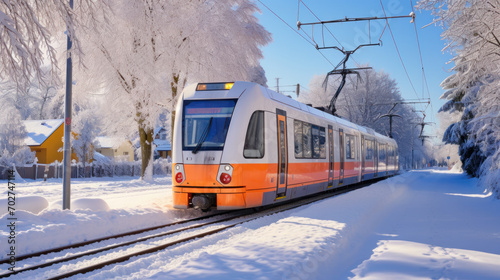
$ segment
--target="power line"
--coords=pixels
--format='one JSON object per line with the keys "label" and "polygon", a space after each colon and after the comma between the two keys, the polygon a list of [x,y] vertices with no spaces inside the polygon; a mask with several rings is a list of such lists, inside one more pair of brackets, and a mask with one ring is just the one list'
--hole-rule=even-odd
{"label": "power line", "polygon": [[[318,21],[321,21],[317,15],[301,0],[298,1],[301,2],[311,13]],[[328,28],[329,27],[327,27],[323,25],[326,29],[337,42],[342,48],[344,48],[340,41],[338,40]],[[298,22],[298,19],[297,20]]]}
{"label": "power line", "polygon": [[[422,54],[420,45],[419,40],[419,38],[416,25],[416,21],[414,21],[414,27],[417,43],[420,58],[422,70],[422,78],[426,88],[429,99],[430,99],[430,93],[427,80],[426,77],[424,67]],[[412,1],[413,0],[410,0],[412,11],[414,14],[414,7]],[[432,112],[433,111],[433,107],[431,102],[430,104]],[[433,114],[431,114],[431,118],[433,119]],[[422,90],[424,93],[424,88]]]}
{"label": "power line", "polygon": [[[323,24],[322,27],[326,29],[330,34],[337,42],[342,48],[343,50],[344,48],[344,46],[342,44],[326,25]],[[310,12],[318,21],[322,21],[302,0],[298,0],[298,5],[300,8],[300,3],[302,3]],[[358,68],[361,65],[353,58],[351,58],[355,63]],[[298,11],[297,18],[297,23],[299,20],[299,9]]]}
{"label": "power line", "polygon": [[[398,55],[401,62],[404,70],[411,86],[417,98],[419,98],[415,88],[412,82],[405,65],[403,61],[397,45],[394,35],[391,28],[388,20],[386,18],[386,23],[391,35],[393,41]],[[386,15],[386,13],[383,5],[381,0],[380,1],[380,3],[385,17]]]}
{"label": "power line", "polygon": [[[266,5],[260,0],[256,0],[267,9],[279,19],[292,30],[301,37],[305,40],[310,44],[315,47],[315,44],[310,41],[296,30],[296,29],[291,26],[284,20]],[[322,52],[318,50],[318,52],[322,55],[325,60],[329,62],[333,67],[334,65]]]}

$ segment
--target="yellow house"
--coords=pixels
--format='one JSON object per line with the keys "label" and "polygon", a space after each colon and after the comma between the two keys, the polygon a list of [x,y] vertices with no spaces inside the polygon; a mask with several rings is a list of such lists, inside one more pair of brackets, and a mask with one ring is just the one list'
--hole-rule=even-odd
{"label": "yellow house", "polygon": [[[25,139],[25,144],[30,147],[31,151],[36,153],[38,163],[49,164],[56,161],[63,162],[63,140],[64,132],[63,119],[54,119],[52,120],[26,120],[24,123],[27,133],[27,137]],[[76,154],[72,152],[71,159],[78,160]]]}
{"label": "yellow house", "polygon": [[118,138],[115,138],[103,136],[95,137],[98,144],[95,150],[101,154],[113,160],[122,161],[127,161],[131,162],[134,161],[134,148],[132,144],[129,140],[122,140]]}

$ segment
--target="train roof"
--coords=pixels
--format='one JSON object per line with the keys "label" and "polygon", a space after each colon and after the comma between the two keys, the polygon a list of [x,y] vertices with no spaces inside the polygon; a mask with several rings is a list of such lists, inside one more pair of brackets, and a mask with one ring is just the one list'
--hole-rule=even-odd
{"label": "train roof", "polygon": [[266,89],[270,98],[281,103],[283,103],[298,109],[320,117],[333,121],[342,125],[348,127],[355,129],[374,136],[378,138],[387,138],[387,137],[377,132],[373,129],[358,125],[340,117],[338,117],[328,113],[304,104],[292,98],[279,93],[267,88]]}
{"label": "train roof", "polygon": [[[185,99],[200,99],[223,98],[239,98],[244,92],[258,86],[265,97],[287,105],[294,108],[308,113],[337,123],[343,126],[358,130],[366,134],[372,135],[377,138],[381,139],[386,138],[390,143],[390,140],[395,141],[395,140],[376,132],[375,130],[353,123],[347,120],[317,109],[302,103],[289,97],[253,82],[235,81],[237,82],[225,83],[205,83],[193,84],[186,87],[183,92]],[[205,86],[205,88],[201,87],[199,86]]]}

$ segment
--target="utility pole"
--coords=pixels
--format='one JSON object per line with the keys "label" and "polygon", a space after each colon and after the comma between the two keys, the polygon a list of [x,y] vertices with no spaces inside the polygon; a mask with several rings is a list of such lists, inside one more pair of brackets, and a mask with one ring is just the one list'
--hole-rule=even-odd
{"label": "utility pole", "polygon": [[[70,209],[71,169],[71,145],[70,141],[71,135],[72,106],[72,42],[70,37],[69,30],[67,30],[67,71],[66,84],[65,107],[64,132],[63,160],[63,210]],[[69,0],[69,4],[71,9],[73,9],[73,0]]]}
{"label": "utility pole", "polygon": [[411,139],[411,170],[415,169],[414,168],[414,136],[412,131],[411,136],[412,136]]}
{"label": "utility pole", "polygon": [[397,114],[392,113],[391,115],[390,111],[388,114],[381,115],[377,120],[383,117],[389,117],[389,123],[390,127],[389,136],[391,138],[393,138],[392,133],[392,121],[393,117],[398,117],[402,118],[403,117]]}
{"label": "utility pole", "polygon": [[279,92],[279,79],[281,78],[276,78],[276,82],[277,86],[276,85],[277,89],[278,94]]}

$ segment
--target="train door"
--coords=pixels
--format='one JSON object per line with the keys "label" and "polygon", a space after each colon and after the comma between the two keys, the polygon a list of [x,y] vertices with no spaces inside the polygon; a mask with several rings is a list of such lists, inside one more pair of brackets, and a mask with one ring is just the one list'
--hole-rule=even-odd
{"label": "train door", "polygon": [[287,184],[288,151],[287,138],[286,112],[277,108],[277,126],[278,158],[278,169],[277,176],[278,174],[277,191],[277,198],[286,196]]}
{"label": "train door", "polygon": [[378,172],[378,141],[377,143],[375,139],[373,143],[374,155],[373,154],[374,165],[374,176],[377,176]]}
{"label": "train door", "polygon": [[339,129],[339,146],[340,150],[339,155],[340,160],[339,179],[339,185],[343,184],[344,174],[344,160],[345,156],[344,151],[344,138],[343,129]]}
{"label": "train door", "polygon": [[365,179],[364,178],[366,163],[366,154],[365,156],[366,150],[365,143],[365,139],[363,135],[361,135],[361,180]]}
{"label": "train door", "polygon": [[332,187],[333,186],[334,174],[334,155],[333,146],[334,148],[333,139],[333,127],[330,125],[328,125],[328,135],[329,143],[329,166],[328,183],[328,187]]}
{"label": "train door", "polygon": [[384,148],[385,160],[385,176],[387,176],[388,172],[388,153],[389,153],[388,149],[388,145],[386,144],[384,144]]}

